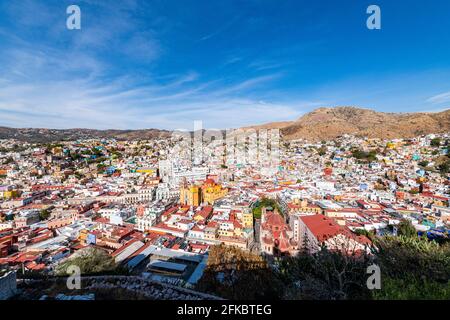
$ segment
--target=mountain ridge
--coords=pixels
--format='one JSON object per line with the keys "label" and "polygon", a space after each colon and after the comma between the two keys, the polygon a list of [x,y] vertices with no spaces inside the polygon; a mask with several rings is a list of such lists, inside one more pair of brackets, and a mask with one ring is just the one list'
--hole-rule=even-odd
{"label": "mountain ridge", "polygon": [[[425,134],[450,132],[450,109],[441,112],[397,113],[380,112],[370,109],[347,106],[341,107],[324,107],[313,110],[292,121],[271,122],[264,124],[245,127],[242,129],[280,129],[283,138],[287,140],[304,139],[315,141],[333,139],[346,134],[376,138],[390,139],[397,138],[409,138]],[[148,140],[160,138],[169,138],[173,131],[156,129],[122,130],[109,129],[105,130],[76,128],[68,129],[22,128],[12,128],[0,126],[0,139],[16,139],[16,140],[36,143],[62,141],[70,141],[82,139],[100,139],[135,140],[139,139]]]}
{"label": "mountain ridge", "polygon": [[151,140],[157,138],[163,138],[170,137],[171,131],[166,130],[152,129],[126,130],[119,130],[111,129],[103,130],[78,128],[68,129],[57,129],[35,128],[18,128],[0,127],[0,139],[15,139],[19,141],[23,141],[35,143],[43,143],[61,141],[71,141],[83,139],[111,139],[113,138],[119,140],[138,140],[136,139]]}
{"label": "mountain ridge", "polygon": [[286,140],[305,139],[315,141],[320,140],[333,139],[343,135],[348,134],[373,138],[391,139],[396,138],[409,138],[425,134],[450,132],[450,109],[439,112],[400,113],[384,112],[380,112],[370,109],[345,106],[341,107],[322,107],[305,114],[293,121],[277,122],[248,127],[246,128],[263,129],[279,129]]}

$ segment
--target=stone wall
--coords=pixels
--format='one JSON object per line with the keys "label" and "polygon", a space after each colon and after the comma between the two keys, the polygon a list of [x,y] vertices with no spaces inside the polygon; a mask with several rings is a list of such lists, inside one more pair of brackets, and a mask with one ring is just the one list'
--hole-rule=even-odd
{"label": "stone wall", "polygon": [[6,300],[13,296],[17,293],[16,274],[14,271],[10,271],[1,276],[0,277],[0,300]]}
{"label": "stone wall", "polygon": [[[104,289],[108,289],[123,288],[140,294],[151,300],[222,300],[221,298],[213,295],[207,294],[193,290],[135,276],[88,276],[81,278],[82,282],[82,288],[87,290]],[[56,282],[57,281],[64,282],[68,279],[65,277],[63,278],[54,278],[43,280],[34,279],[20,280],[21,283],[25,281],[28,285],[45,281],[50,287],[52,282]]]}

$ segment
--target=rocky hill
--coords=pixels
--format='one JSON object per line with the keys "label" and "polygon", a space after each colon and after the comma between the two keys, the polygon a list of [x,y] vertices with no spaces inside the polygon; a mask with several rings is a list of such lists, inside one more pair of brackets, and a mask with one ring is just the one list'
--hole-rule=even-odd
{"label": "rocky hill", "polygon": [[352,107],[337,107],[333,108],[320,108],[306,114],[294,121],[271,123],[252,127],[255,128],[279,128],[285,139],[291,140],[295,139],[322,140],[332,139],[345,134],[387,139],[394,138],[405,138],[412,137],[424,134],[450,132],[450,109],[439,113],[389,113],[377,112],[372,110]]}
{"label": "rocky hill", "polygon": [[[314,141],[332,139],[345,134],[350,134],[375,138],[407,138],[425,134],[450,132],[450,109],[439,113],[389,113],[377,112],[372,110],[352,107],[335,107],[333,108],[320,108],[306,114],[294,121],[276,122],[249,127],[259,129],[263,128],[267,129],[280,128],[284,139],[290,140],[303,138]],[[171,137],[171,131],[154,129],[132,130],[105,130],[83,129],[54,129],[24,128],[18,129],[14,128],[0,127],[0,139],[15,139],[20,141],[35,142],[71,141],[82,139],[114,138],[118,140],[137,140],[142,139],[147,140]]]}

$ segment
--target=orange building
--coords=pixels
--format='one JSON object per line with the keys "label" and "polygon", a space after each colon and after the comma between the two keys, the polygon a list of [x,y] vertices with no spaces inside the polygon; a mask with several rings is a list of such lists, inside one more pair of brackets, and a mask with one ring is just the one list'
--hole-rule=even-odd
{"label": "orange building", "polygon": [[228,189],[224,188],[219,184],[215,183],[213,179],[206,179],[202,186],[189,185],[185,182],[181,185],[180,190],[180,204],[185,205],[194,206],[198,206],[204,204],[213,205],[215,201],[223,197],[228,193]]}
{"label": "orange building", "polygon": [[201,195],[200,188],[197,186],[193,185],[189,186],[185,185],[182,185],[180,189],[180,204],[184,205],[195,206],[199,206],[201,202]]}
{"label": "orange building", "polygon": [[225,188],[221,188],[223,187],[219,184],[215,183],[213,179],[207,179],[204,183],[201,188],[202,192],[202,201],[210,205],[214,204],[215,201],[225,196],[228,192],[229,191]]}

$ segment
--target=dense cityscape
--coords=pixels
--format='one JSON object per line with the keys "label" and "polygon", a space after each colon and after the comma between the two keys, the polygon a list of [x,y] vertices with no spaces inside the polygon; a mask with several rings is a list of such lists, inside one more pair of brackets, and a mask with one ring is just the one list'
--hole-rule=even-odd
{"label": "dense cityscape", "polygon": [[410,312],[415,318],[445,317],[450,297],[450,1],[407,1],[209,0],[21,0],[0,0],[0,314],[4,320],[11,311],[25,317],[74,315],[107,318],[153,317],[159,320],[217,318],[281,319],[281,315],[318,318],[328,312],[332,319],[342,312],[343,317],[391,316],[395,310],[405,319]]}
{"label": "dense cityscape", "polygon": [[[413,227],[413,236],[438,241],[448,241],[450,224],[448,134],[430,134],[408,139],[383,140],[344,135],[331,141],[309,142],[305,140],[277,141],[278,147],[271,146],[269,152],[277,152],[270,162],[252,152],[247,139],[242,145],[247,157],[227,157],[230,147],[216,141],[205,144],[199,153],[195,142],[191,146],[181,143],[178,135],[165,139],[124,141],[94,139],[51,143],[29,143],[12,139],[0,141],[0,264],[3,270],[2,282],[8,283],[12,279],[46,279],[56,276],[68,276],[67,267],[81,260],[81,276],[117,274],[170,286],[170,293],[156,290],[146,290],[143,295],[150,298],[206,298],[201,294],[212,294],[211,298],[221,298],[220,292],[201,288],[213,260],[227,255],[227,248],[276,269],[282,261],[300,253],[312,255],[325,249],[353,256],[372,256],[375,237],[402,237],[408,227]],[[13,290],[2,283],[2,295],[46,299],[42,291],[31,293],[14,284]],[[67,297],[62,289],[49,298]]]}

